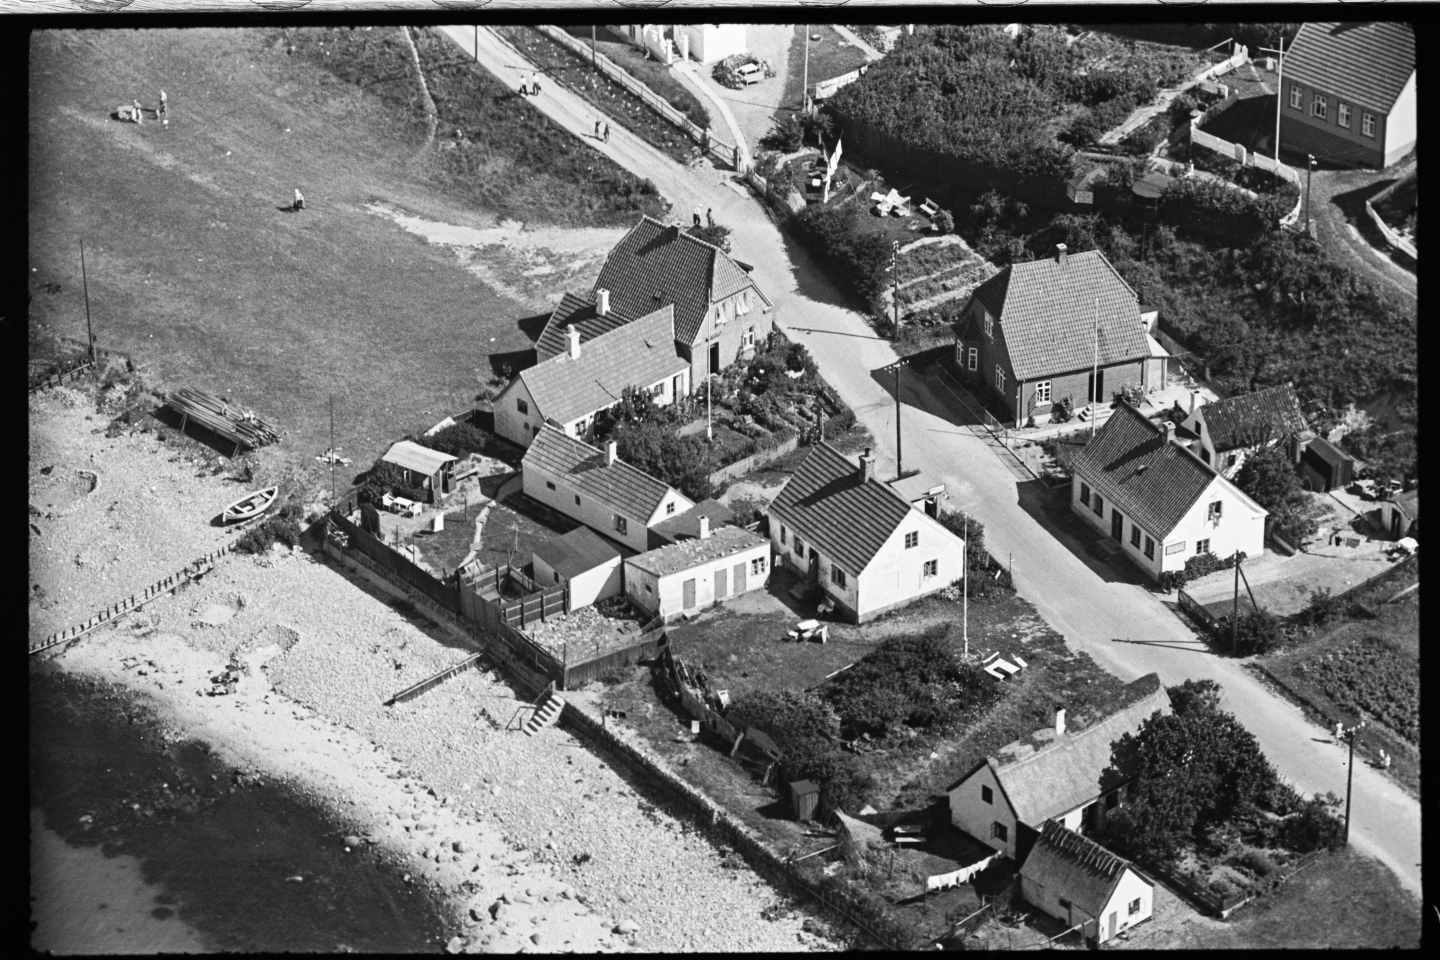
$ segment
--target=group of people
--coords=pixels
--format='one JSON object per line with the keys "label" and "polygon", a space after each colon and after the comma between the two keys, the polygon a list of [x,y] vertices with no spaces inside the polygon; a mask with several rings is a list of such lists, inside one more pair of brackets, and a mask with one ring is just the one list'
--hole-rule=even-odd
{"label": "group of people", "polygon": [[596,118],[594,126],[594,136],[604,142],[608,143],[610,136],[610,129],[608,123]]}
{"label": "group of people", "polygon": [[[162,89],[159,93],[159,105],[153,112],[163,125],[168,126],[168,100],[166,92]],[[143,116],[145,109],[138,99],[134,99],[131,104],[130,119],[137,124],[143,123]]]}
{"label": "group of people", "polygon": [[[692,212],[693,228],[699,228],[702,226],[701,208],[697,205]],[[713,214],[713,208],[707,208],[704,213],[705,225],[713,229],[715,225]]]}
{"label": "group of people", "polygon": [[[1336,721],[1333,732],[1334,738],[1337,743],[1343,743],[1354,734],[1354,730],[1347,730],[1340,721]],[[1388,770],[1391,766],[1393,759],[1385,749],[1379,749],[1376,764],[1380,769]]]}
{"label": "group of people", "polygon": [[525,96],[532,96],[540,94],[540,85],[538,81],[538,74],[532,72],[526,78],[522,79],[519,88],[520,95]]}

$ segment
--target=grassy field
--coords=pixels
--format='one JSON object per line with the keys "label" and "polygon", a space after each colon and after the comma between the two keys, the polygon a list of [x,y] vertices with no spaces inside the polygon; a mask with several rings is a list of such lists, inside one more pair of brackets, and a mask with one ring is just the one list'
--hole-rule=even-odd
{"label": "grassy field", "polygon": [[[328,400],[335,397],[337,444],[362,467],[405,431],[425,427],[469,403],[487,370],[487,354],[526,349],[530,339],[515,321],[551,304],[519,302],[475,278],[449,249],[417,238],[366,208],[377,199],[444,223],[491,228],[494,219],[422,154],[424,128],[395,86],[389,97],[341,79],[299,52],[289,57],[275,32],[245,29],[38,31],[31,38],[29,144],[30,341],[86,333],[78,247],[85,240],[91,307],[100,344],[133,353],[165,388],[187,385],[221,393],[280,423],[286,439],[260,456],[263,469],[280,457],[303,465],[322,480],[313,456],[329,445]],[[507,176],[555,196],[584,193],[528,167],[559,132],[536,126],[528,138],[521,128],[494,131],[512,138]],[[170,123],[125,124],[107,118],[115,104],[138,95],[152,105],[162,82],[169,94]],[[306,192],[308,209],[298,214],[282,212],[296,186]],[[444,84],[431,84],[443,103]]]}

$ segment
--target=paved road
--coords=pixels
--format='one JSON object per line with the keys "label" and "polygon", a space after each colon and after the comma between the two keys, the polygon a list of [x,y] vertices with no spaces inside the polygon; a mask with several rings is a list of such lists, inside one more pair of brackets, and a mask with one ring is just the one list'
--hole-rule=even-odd
{"label": "paved road", "polygon": [[[1019,483],[1015,472],[970,430],[929,409],[942,410],[948,401],[938,386],[930,403],[903,408],[903,465],[920,468],[944,480],[955,504],[985,522],[989,547],[1002,562],[1012,557],[1017,588],[1070,643],[1125,680],[1153,671],[1172,684],[1190,677],[1215,679],[1225,691],[1225,704],[1256,736],[1279,771],[1304,793],[1330,790],[1345,793],[1345,753],[1297,708],[1271,694],[1235,660],[1217,658],[1145,588],[1091,567],[1063,530],[1044,522],[1035,483]],[[552,82],[531,102],[582,140],[655,183],[681,216],[692,206],[712,207],[718,221],[732,227],[736,254],[754,265],[756,280],[774,300],[777,323],[810,350],[828,381],[875,436],[877,456],[893,465],[895,424],[890,375],[872,373],[897,359],[890,343],[875,336],[863,318],[806,254],[783,237],[760,204],[727,173],[708,168],[684,168],[612,122],[612,142],[601,146],[589,136],[597,111]],[[1360,850],[1385,862],[1418,897],[1420,889],[1420,815],[1418,802],[1378,771],[1359,763],[1356,768],[1352,840]],[[530,67],[518,54],[481,30],[480,62],[508,82]],[[466,50],[472,49],[472,28],[444,28]]]}

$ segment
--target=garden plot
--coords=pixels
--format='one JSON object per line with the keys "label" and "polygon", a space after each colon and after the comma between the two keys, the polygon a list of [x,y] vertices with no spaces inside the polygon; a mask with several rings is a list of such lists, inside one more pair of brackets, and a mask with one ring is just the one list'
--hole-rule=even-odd
{"label": "garden plot", "polygon": [[641,624],[635,616],[609,616],[594,607],[587,606],[574,610],[567,614],[528,625],[525,630],[530,639],[562,662],[573,663],[594,659],[611,652],[633,646],[639,639]]}

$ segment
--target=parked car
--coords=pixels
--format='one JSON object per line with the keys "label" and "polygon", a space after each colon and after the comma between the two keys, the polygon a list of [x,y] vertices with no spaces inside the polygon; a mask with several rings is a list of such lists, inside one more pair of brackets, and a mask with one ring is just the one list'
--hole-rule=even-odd
{"label": "parked car", "polygon": [[736,72],[740,79],[747,85],[757,83],[764,79],[764,71],[758,63],[752,62],[742,65]]}

